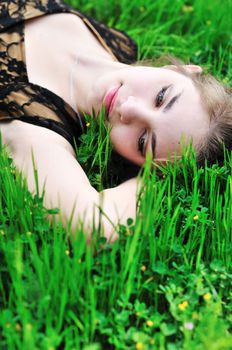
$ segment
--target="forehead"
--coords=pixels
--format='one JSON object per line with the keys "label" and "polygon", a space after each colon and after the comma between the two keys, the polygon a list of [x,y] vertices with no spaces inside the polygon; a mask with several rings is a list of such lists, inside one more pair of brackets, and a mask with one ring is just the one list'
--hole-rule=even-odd
{"label": "forehead", "polygon": [[155,92],[157,88],[159,88],[163,83],[163,87],[173,84],[175,86],[186,87],[191,90],[197,93],[197,89],[191,78],[191,75],[186,75],[181,72],[175,71],[173,69],[163,68],[149,67],[137,66],[133,68],[135,69],[126,70],[125,74],[128,76],[126,78],[133,88],[133,92],[138,92],[140,95],[144,90],[144,93],[151,94]]}
{"label": "forehead", "polygon": [[175,71],[177,70],[161,67],[153,67],[139,66],[135,66],[131,72],[132,75],[134,76],[138,75],[145,76],[149,81],[154,79],[161,80],[168,80],[168,79],[181,81],[180,80],[188,82],[186,81],[190,80],[191,82],[191,78],[187,75],[184,74],[180,71]]}

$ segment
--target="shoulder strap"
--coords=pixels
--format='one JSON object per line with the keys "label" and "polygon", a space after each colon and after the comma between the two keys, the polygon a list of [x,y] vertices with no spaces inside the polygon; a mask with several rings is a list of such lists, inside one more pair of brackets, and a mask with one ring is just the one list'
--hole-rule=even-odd
{"label": "shoulder strap", "polygon": [[41,16],[45,14],[60,13],[72,13],[77,15],[83,19],[83,20],[92,32],[108,50],[110,50],[117,60],[121,62],[130,64],[136,61],[137,57],[137,45],[128,35],[123,32],[113,28],[110,28],[105,25],[82,13],[66,4],[61,0],[0,0],[0,33],[10,29],[26,20]]}
{"label": "shoulder strap", "polygon": [[124,32],[114,28],[111,28],[87,15],[84,14],[79,11],[71,9],[71,12],[79,15],[92,31],[98,38],[101,41],[99,37],[100,36],[116,58],[121,62],[129,64],[136,62],[137,58],[137,46],[136,42],[125,33]]}

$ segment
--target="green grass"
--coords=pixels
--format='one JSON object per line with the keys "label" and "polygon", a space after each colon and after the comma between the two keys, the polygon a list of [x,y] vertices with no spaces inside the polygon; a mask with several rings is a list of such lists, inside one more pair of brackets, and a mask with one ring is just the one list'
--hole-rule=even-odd
{"label": "green grass", "polygon": [[[69,240],[69,235],[58,221],[51,226],[45,218],[48,213],[56,213],[58,209],[48,211],[43,205],[43,199],[39,194],[32,196],[28,190],[25,181],[13,164],[10,156],[1,146],[0,169],[0,349],[58,349],[109,350],[113,349],[222,350],[232,349],[232,263],[232,155],[228,153],[223,166],[197,168],[194,153],[189,149],[180,162],[151,173],[149,159],[141,174],[146,185],[140,199],[136,223],[129,219],[127,226],[118,226],[120,238],[114,245],[108,245],[94,232],[93,245],[86,246],[81,228],[75,240]],[[201,0],[191,1],[173,0],[139,1],[131,0],[111,1],[93,0],[87,1],[68,1],[71,4],[101,21],[127,31],[139,44],[139,59],[152,58],[168,53],[190,62],[199,64],[232,86],[231,22],[232,4],[230,0]],[[101,124],[89,127],[87,135],[82,137],[82,145],[78,151],[79,160],[85,169],[93,185],[98,189],[115,184],[120,180],[114,164],[105,130]]]}

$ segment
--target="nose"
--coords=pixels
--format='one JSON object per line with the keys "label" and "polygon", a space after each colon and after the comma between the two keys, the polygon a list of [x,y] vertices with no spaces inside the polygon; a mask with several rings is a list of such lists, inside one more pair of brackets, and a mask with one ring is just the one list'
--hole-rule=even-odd
{"label": "nose", "polygon": [[150,112],[148,106],[140,99],[133,96],[129,96],[126,101],[122,103],[120,110],[120,119],[122,123],[127,124],[133,123],[136,122],[141,123],[145,123],[149,121],[150,119]]}

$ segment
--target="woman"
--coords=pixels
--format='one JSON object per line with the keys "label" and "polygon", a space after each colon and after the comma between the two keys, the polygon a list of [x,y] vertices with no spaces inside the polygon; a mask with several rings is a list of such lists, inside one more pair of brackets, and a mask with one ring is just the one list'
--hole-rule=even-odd
{"label": "woman", "polygon": [[[138,188],[137,178],[133,178],[116,187],[98,193],[90,184],[75,155],[74,145],[84,128],[81,115],[83,112],[97,116],[101,109],[105,108],[105,122],[111,125],[111,139],[115,150],[121,155],[138,165],[142,165],[148,152],[152,153],[153,157],[156,161],[164,161],[181,152],[180,140],[183,136],[187,142],[191,140],[198,151],[199,160],[204,159],[212,141],[217,153],[219,148],[214,145],[226,140],[221,139],[220,125],[216,128],[219,116],[223,121],[229,118],[228,112],[220,110],[222,98],[227,109],[232,109],[228,91],[211,78],[201,84],[201,68],[193,65],[180,67],[174,66],[160,68],[133,66],[128,65],[136,61],[136,45],[127,35],[103,25],[73,9],[58,0],[44,0],[38,1],[2,1],[0,7],[1,12],[0,25],[1,51],[0,128],[4,143],[8,146],[15,164],[27,177],[29,189],[34,192],[36,188],[33,166],[32,151],[38,172],[40,192],[45,187],[44,203],[47,208],[60,207],[62,223],[66,225],[72,214],[71,230],[74,234],[80,221],[84,219],[84,228],[89,241],[93,225],[98,225],[101,216],[105,237],[109,240],[115,240],[117,236],[114,227],[118,222],[125,223],[128,217],[136,218],[136,192]],[[205,86],[211,86],[213,82],[216,89],[208,89],[208,105],[201,102],[205,96]],[[231,118],[227,124],[231,135]]]}

